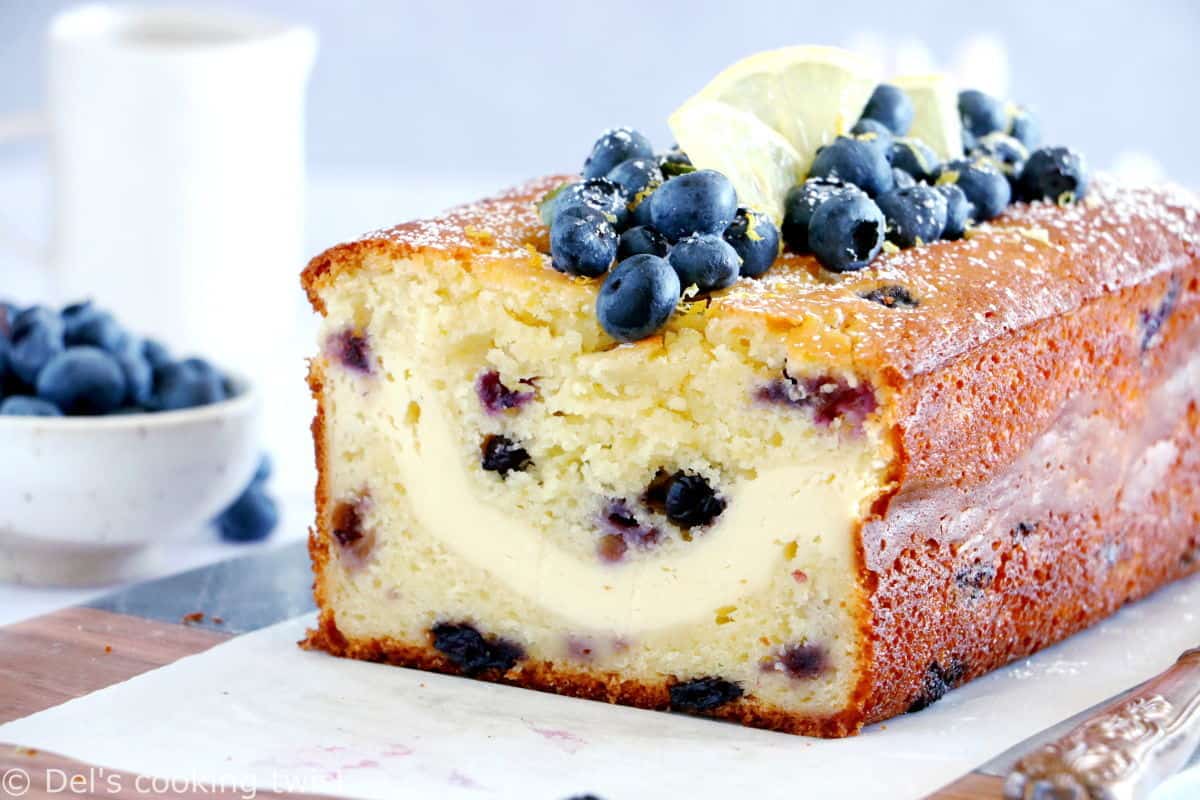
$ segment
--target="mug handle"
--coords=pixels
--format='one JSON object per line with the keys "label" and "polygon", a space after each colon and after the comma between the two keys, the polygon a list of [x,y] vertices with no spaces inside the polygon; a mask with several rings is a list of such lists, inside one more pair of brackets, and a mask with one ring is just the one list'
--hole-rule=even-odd
{"label": "mug handle", "polygon": [[[47,121],[43,114],[36,112],[27,112],[0,116],[0,146],[12,142],[40,138],[46,135],[48,128]],[[39,264],[46,264],[46,255],[41,244],[31,240],[14,229],[0,217],[0,246],[10,251],[15,251],[29,261]]]}

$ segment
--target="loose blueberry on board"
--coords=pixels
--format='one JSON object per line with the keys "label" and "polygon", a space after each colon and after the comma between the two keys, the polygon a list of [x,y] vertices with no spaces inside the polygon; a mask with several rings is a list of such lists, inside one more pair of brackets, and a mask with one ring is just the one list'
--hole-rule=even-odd
{"label": "loose blueberry on board", "polygon": [[1008,129],[1008,117],[1003,102],[978,90],[971,89],[962,91],[958,94],[958,109],[964,128],[977,138],[982,137],[994,132],[1002,132]]}
{"label": "loose blueberry on board", "polygon": [[695,285],[702,293],[726,288],[736,282],[743,261],[735,249],[723,237],[712,234],[693,234],[677,242],[670,251],[668,261],[679,277],[680,286],[685,288]]}
{"label": "loose blueberry on board", "polygon": [[649,254],[659,256],[666,256],[671,247],[666,237],[651,227],[639,224],[624,231],[619,238],[616,259],[622,261],[637,254]]}
{"label": "loose blueberry on board", "polygon": [[442,622],[432,627],[433,646],[467,675],[471,675],[494,670],[506,672],[525,656],[520,645],[498,637],[485,637],[474,627],[465,623],[450,623]]}
{"label": "loose blueberry on board", "polygon": [[269,536],[277,526],[279,521],[279,512],[277,503],[256,480],[219,516],[216,522],[221,537],[227,541],[236,542],[250,542],[263,540]]}
{"label": "loose blueberry on board", "polygon": [[909,188],[894,190],[878,197],[876,201],[887,222],[887,239],[902,248],[910,247],[935,241],[941,237],[947,222],[947,202],[943,195],[928,185],[920,184]]}
{"label": "loose blueberry on board", "polygon": [[940,163],[935,152],[923,142],[917,139],[909,138],[900,138],[895,140],[890,152],[892,167],[908,172],[916,181],[931,181]]}
{"label": "loose blueberry on board", "polygon": [[908,172],[897,167],[893,167],[894,189],[904,189],[917,185],[917,180]]}
{"label": "loose blueberry on board", "polygon": [[114,357],[100,348],[91,346],[75,346],[67,349],[50,360],[39,373],[36,386],[38,397],[53,404],[69,415],[104,415],[116,410],[124,401],[127,389],[124,373]]}
{"label": "loose blueberry on board", "polygon": [[809,226],[808,242],[819,262],[827,269],[834,272],[854,271],[866,267],[882,248],[886,227],[886,221],[878,205],[867,196],[856,192],[843,192],[834,195],[819,205],[812,215]]}
{"label": "loose blueberry on board", "polygon": [[934,187],[936,191],[940,192],[946,200],[947,206],[947,216],[942,238],[948,240],[954,240],[961,239],[971,222],[974,215],[974,208],[961,188],[955,184],[943,184]]}
{"label": "loose blueberry on board", "polygon": [[889,154],[895,138],[893,131],[881,122],[864,117],[857,122],[851,130],[851,134],[857,139],[874,145],[880,149],[885,155]]}
{"label": "loose blueberry on board", "polygon": [[680,280],[674,268],[663,258],[648,254],[639,254],[622,261],[607,277],[597,297],[596,313],[599,323],[608,334],[619,341],[629,342],[645,338],[660,329],[667,321],[677,305],[681,295]]}
{"label": "loose blueberry on board", "polygon": [[772,265],[778,256],[780,248],[780,232],[770,217],[755,210],[739,206],[736,217],[725,230],[722,236],[733,248],[742,260],[740,275],[744,277],[757,278],[763,275]]}
{"label": "loose blueberry on board", "polygon": [[727,177],[713,170],[698,170],[668,180],[649,197],[652,226],[673,242],[692,234],[721,233],[735,217],[738,205],[735,189]]}
{"label": "loose blueberry on board", "polygon": [[509,473],[524,471],[532,466],[533,462],[527,450],[506,436],[498,435],[490,435],[485,438],[481,447],[481,468],[486,471],[498,472],[501,478],[506,478]]}
{"label": "loose blueberry on board", "polygon": [[1026,162],[1019,179],[1020,195],[1028,201],[1041,199],[1050,200],[1061,205],[1080,200],[1086,195],[1089,182],[1088,172],[1082,156],[1066,147],[1046,147],[1034,151]]}
{"label": "loose blueberry on board", "polygon": [[654,157],[632,159],[622,162],[612,169],[606,176],[608,180],[616,184],[631,204],[640,194],[647,196],[664,181],[663,174],[658,162]]}
{"label": "loose blueberry on board", "polygon": [[618,185],[604,178],[597,178],[569,184],[556,193],[552,199],[542,201],[549,209],[547,213],[551,219],[546,223],[551,226],[554,219],[571,208],[586,207],[599,211],[609,223],[619,230],[624,228],[629,219],[628,200]]}
{"label": "loose blueberry on board", "polygon": [[60,317],[52,311],[43,307],[34,307],[19,313],[13,322],[8,360],[11,372],[26,386],[36,385],[38,375],[48,362],[65,349],[63,338],[63,324]]}
{"label": "loose blueberry on board", "polygon": [[273,475],[273,462],[269,453],[262,453],[260,460],[252,479],[252,484],[263,484]]}
{"label": "loose blueberry on board", "polygon": [[597,178],[605,175],[622,162],[632,159],[653,157],[653,148],[648,138],[639,132],[629,127],[619,127],[604,132],[594,144],[591,152],[584,164],[582,173],[584,178]]}
{"label": "loose blueberry on board", "polygon": [[1015,184],[1029,155],[1028,150],[1020,141],[1009,135],[997,132],[979,138],[976,148],[972,152],[972,156],[981,156],[992,161],[999,170],[1009,179],[1010,183]]}
{"label": "loose blueberry on board", "polygon": [[716,677],[704,677],[671,686],[669,690],[671,710],[699,712],[708,711],[742,697],[743,691],[738,684]]}
{"label": "loose blueberry on board", "polygon": [[598,210],[585,206],[572,206],[558,213],[551,228],[550,236],[552,264],[556,270],[575,276],[596,277],[605,273],[613,262],[617,254],[618,238],[614,228]]}
{"label": "loose blueberry on board", "polygon": [[683,528],[689,528],[708,525],[726,509],[726,501],[720,497],[706,479],[701,475],[681,472],[672,477],[666,491],[665,500],[665,513],[670,521]]}
{"label": "loose blueberry on board", "polygon": [[1027,150],[1032,150],[1040,146],[1041,136],[1040,125],[1036,117],[1029,109],[1019,106],[1011,111],[1008,127],[1008,134],[1022,143]]}
{"label": "loose blueberry on board", "polygon": [[809,253],[809,225],[813,213],[819,205],[837,193],[844,192],[862,193],[861,191],[836,178],[811,178],[791,189],[786,193],[784,205],[785,210],[781,233],[784,240],[790,249],[798,253]]}
{"label": "loose blueberry on board", "polygon": [[22,416],[55,417],[63,416],[61,410],[54,404],[35,397],[25,396],[11,396],[0,402],[0,416]]}
{"label": "loose blueberry on board", "polygon": [[893,184],[891,165],[879,148],[867,142],[843,136],[839,136],[830,144],[818,150],[810,170],[809,178],[818,177],[836,178],[855,185],[872,197],[892,189]]}
{"label": "loose blueberry on board", "polygon": [[905,136],[911,126],[914,114],[914,108],[911,100],[903,90],[891,84],[879,84],[872,93],[862,113],[862,118],[874,120],[884,125],[896,136]]}
{"label": "loose blueberry on board", "polygon": [[974,221],[985,222],[999,215],[1011,201],[1012,193],[1008,180],[1000,170],[987,159],[976,158],[974,159],[958,159],[948,162],[941,167],[936,181],[940,185],[958,185],[974,208]]}
{"label": "loose blueberry on board", "polygon": [[212,367],[197,359],[190,359],[185,361],[172,362],[154,370],[155,389],[147,408],[157,411],[173,411],[211,404],[227,399],[222,376]]}

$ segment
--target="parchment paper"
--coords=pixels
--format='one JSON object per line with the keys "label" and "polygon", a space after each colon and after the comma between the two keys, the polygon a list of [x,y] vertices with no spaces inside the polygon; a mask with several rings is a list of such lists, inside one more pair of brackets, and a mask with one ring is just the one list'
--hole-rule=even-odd
{"label": "parchment paper", "polygon": [[281,789],[390,800],[413,798],[509,798],[557,800],[589,792],[608,800],[632,798],[916,798],[944,785],[1017,742],[1166,668],[1183,650],[1200,642],[1200,581],[1193,579],[1172,587],[1056,647],[958,689],[927,710],[869,728],[857,738],[827,741],[778,734],[678,715],[649,712],[304,652],[295,646],[311,619],[290,620],[58,707],[0,727],[0,740],[44,749],[106,767],[233,788]]}

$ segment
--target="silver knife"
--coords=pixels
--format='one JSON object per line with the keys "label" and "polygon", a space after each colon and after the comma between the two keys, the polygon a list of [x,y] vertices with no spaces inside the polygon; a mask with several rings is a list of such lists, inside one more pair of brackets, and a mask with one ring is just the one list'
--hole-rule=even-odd
{"label": "silver knife", "polygon": [[[976,774],[990,775],[1002,779],[1004,800],[1149,800],[1156,787],[1178,772],[1200,764],[1200,647],[1184,652],[1173,666],[1154,678],[1059,723],[1005,751],[976,770]],[[1200,797],[1200,776],[1186,792],[1171,797]]]}

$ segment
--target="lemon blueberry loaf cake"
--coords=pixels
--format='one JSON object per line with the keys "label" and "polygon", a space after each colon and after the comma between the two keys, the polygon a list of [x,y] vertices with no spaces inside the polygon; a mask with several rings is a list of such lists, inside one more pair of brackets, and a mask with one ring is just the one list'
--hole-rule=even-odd
{"label": "lemon blueberry loaf cake", "polygon": [[[310,540],[321,619],[306,644],[333,653],[644,707],[700,713],[788,732],[836,737],[936,701],[950,688],[1077,631],[1200,564],[1200,209],[1179,189],[1128,188],[1089,178],[1081,158],[1068,148],[1040,148],[1034,115],[932,77],[881,83],[849,55],[821,48],[789,48],[735,64],[671,117],[680,148],[658,156],[638,132],[619,128],[600,137],[580,176],[549,177],[441,216],[379,232],[316,256],[302,281],[324,324],[309,380],[316,400],[317,518]],[[791,97],[807,111],[784,118],[761,97]]]}

